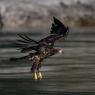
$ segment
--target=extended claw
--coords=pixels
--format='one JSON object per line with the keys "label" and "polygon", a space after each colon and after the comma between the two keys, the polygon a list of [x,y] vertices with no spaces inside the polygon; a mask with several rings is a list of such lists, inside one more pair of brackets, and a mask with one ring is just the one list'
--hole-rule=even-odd
{"label": "extended claw", "polygon": [[35,80],[37,80],[38,79],[37,74],[38,73],[34,73],[33,78]]}
{"label": "extended claw", "polygon": [[41,72],[39,72],[38,71],[37,76],[40,81],[42,79],[42,75]]}

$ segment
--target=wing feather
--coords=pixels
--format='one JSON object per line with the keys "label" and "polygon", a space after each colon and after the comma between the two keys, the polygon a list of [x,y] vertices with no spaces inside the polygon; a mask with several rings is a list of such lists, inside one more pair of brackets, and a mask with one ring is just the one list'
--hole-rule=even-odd
{"label": "wing feather", "polygon": [[25,35],[18,34],[18,35],[21,39],[20,40],[16,40],[15,45],[17,47],[21,50],[21,52],[25,53],[26,52],[34,50],[36,51],[38,46],[38,42],[32,39]]}
{"label": "wing feather", "polygon": [[60,22],[57,18],[53,17],[54,21],[52,24],[51,30],[50,33],[52,35],[47,36],[47,37],[40,40],[39,42],[41,43],[45,43],[45,44],[53,46],[55,41],[63,37],[66,37],[68,33],[69,29],[69,28],[65,26],[62,22]]}
{"label": "wing feather", "polygon": [[40,47],[41,49],[42,46],[49,47],[47,46],[52,46],[53,47],[56,40],[57,40],[63,37],[67,37],[66,36],[69,30],[69,28],[67,27],[61,22],[56,18],[54,16],[53,20],[54,18],[54,22],[52,23],[51,32],[50,30],[50,35],[44,38],[39,41],[36,41],[25,35],[18,34],[18,36],[23,40],[17,40],[16,44],[21,50],[21,52],[25,52],[32,51],[33,50],[38,51]]}

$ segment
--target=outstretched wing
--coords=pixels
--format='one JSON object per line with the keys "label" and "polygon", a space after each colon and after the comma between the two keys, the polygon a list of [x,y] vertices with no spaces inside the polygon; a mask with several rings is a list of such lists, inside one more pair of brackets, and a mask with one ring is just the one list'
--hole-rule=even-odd
{"label": "outstretched wing", "polygon": [[52,25],[50,33],[51,35],[46,37],[46,38],[40,40],[39,42],[42,44],[51,45],[49,46],[54,46],[54,42],[59,39],[63,37],[66,37],[68,33],[69,29],[69,28],[64,25],[64,24],[54,17],[53,16],[54,21]]}
{"label": "outstretched wing", "polygon": [[23,53],[34,50],[36,51],[38,48],[38,42],[32,39],[25,35],[22,35],[18,34],[18,36],[22,39],[20,40],[16,40],[15,44],[17,48],[18,47],[21,51]]}
{"label": "outstretched wing", "polygon": [[20,48],[21,50],[21,52],[25,52],[35,50],[36,51],[40,50],[38,49],[44,46],[46,47],[50,46],[54,46],[54,42],[59,39],[66,36],[68,32],[68,30],[69,28],[64,25],[64,24],[54,17],[54,19],[53,17],[54,21],[51,28],[50,35],[45,38],[44,38],[39,41],[38,42],[32,39],[25,35],[20,35],[19,33],[19,37],[23,39],[19,40],[16,41],[16,46]]}

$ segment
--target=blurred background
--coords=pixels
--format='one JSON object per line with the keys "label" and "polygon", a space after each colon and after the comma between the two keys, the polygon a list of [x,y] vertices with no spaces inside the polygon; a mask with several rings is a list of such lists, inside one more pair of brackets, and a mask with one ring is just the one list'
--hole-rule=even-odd
{"label": "blurred background", "polygon": [[70,26],[74,27],[85,26],[94,26],[95,24],[95,0],[51,0],[53,1],[49,0],[0,0],[0,10],[4,24],[4,28],[10,29],[9,28],[13,29],[16,28],[16,29],[23,28],[30,28],[40,26],[46,27],[50,25],[49,24],[53,16],[55,16],[59,18],[63,21]]}
{"label": "blurred background", "polygon": [[[87,95],[91,95],[91,91],[92,92],[94,93],[95,89],[95,0],[0,0],[0,28],[1,26],[0,33],[0,95],[5,95],[3,94],[12,95],[23,95],[21,94],[28,95],[61,95]],[[16,35],[19,34],[25,34],[32,38],[36,40],[40,40],[42,38],[46,37],[49,33],[53,20],[53,16],[57,18],[70,28],[70,31],[65,41],[62,39],[56,42],[55,47],[60,47],[64,49],[64,54],[60,55],[61,54],[58,54],[44,61],[41,70],[43,74],[43,79],[40,81],[34,81],[32,78],[32,74],[30,73],[31,63],[30,61],[23,59],[25,60],[21,60],[10,62],[9,59],[11,57],[18,57],[27,54],[20,53],[20,51],[12,44],[14,43],[16,39],[21,39]],[[84,94],[83,92],[88,92]]]}

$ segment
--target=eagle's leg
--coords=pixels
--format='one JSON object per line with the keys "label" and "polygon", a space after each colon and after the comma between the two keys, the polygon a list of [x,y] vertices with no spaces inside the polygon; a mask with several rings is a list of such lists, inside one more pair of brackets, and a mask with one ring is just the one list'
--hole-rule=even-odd
{"label": "eagle's leg", "polygon": [[35,72],[34,71],[34,75],[33,79],[36,80],[38,79],[37,73]]}
{"label": "eagle's leg", "polygon": [[31,70],[31,71],[33,74],[33,79],[36,80],[38,79],[37,73],[37,69],[35,68],[37,68],[37,64],[35,63],[33,63]]}
{"label": "eagle's leg", "polygon": [[41,62],[40,57],[36,55],[36,57],[35,55],[32,59],[33,63],[32,65],[31,72],[33,72],[33,79],[37,80],[40,79],[41,80],[42,79],[42,75],[40,71],[39,70],[41,66]]}
{"label": "eagle's leg", "polygon": [[37,67],[37,76],[40,81],[42,78],[42,74],[39,69],[40,69],[41,65],[41,62],[40,62]]}

